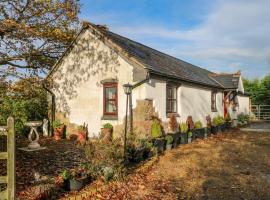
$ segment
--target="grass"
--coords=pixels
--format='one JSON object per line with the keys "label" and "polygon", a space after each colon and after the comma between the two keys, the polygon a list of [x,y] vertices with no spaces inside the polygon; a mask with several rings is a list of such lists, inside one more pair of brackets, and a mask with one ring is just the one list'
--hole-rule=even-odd
{"label": "grass", "polygon": [[[270,199],[270,133],[259,133],[249,132],[233,131],[224,134],[211,137],[206,140],[198,140],[193,143],[181,146],[165,153],[150,169],[145,172],[135,172],[129,175],[125,181],[118,181],[110,183],[106,186],[100,187],[95,186],[96,192],[86,199],[162,199],[166,200],[185,199],[219,199],[223,200],[240,199]],[[94,189],[89,185],[83,191]]]}
{"label": "grass", "polygon": [[198,141],[189,145],[186,145],[167,153],[161,158],[159,163],[155,167],[151,175],[155,181],[146,188],[150,194],[154,191],[157,183],[161,180],[166,183],[167,194],[171,194],[171,197],[161,196],[162,199],[270,199],[270,133],[255,133],[249,132],[245,133],[237,131],[233,133],[221,135],[205,140]]}

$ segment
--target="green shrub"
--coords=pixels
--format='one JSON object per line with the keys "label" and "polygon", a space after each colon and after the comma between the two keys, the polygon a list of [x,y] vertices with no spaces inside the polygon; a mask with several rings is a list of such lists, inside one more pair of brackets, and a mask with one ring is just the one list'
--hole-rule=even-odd
{"label": "green shrub", "polygon": [[190,138],[194,135],[193,134],[190,130],[188,133],[188,137]]}
{"label": "green shrub", "polygon": [[214,117],[212,121],[212,124],[215,126],[221,125],[225,123],[225,121],[223,117],[219,115],[215,117]]}
{"label": "green shrub", "polygon": [[231,118],[229,113],[228,112],[226,118],[225,116],[225,120],[228,124],[228,122],[231,122]]}
{"label": "green shrub", "polygon": [[154,119],[154,120],[151,126],[151,135],[153,138],[157,138],[162,136],[162,129],[160,121],[158,119]]}
{"label": "green shrub", "polygon": [[[45,119],[43,118],[48,118],[48,104],[47,93],[37,81],[30,78],[26,80],[23,79],[16,82],[11,83],[7,83],[0,81],[0,94],[1,98],[0,107],[0,126],[6,125],[8,116],[13,116],[15,119],[15,128],[16,136],[28,136],[30,128],[25,126],[26,121],[37,121]],[[36,83],[30,83],[27,81],[33,81]]]}
{"label": "green shrub", "polygon": [[243,113],[240,113],[237,117],[238,122],[243,123],[248,123],[250,119],[249,117],[250,116]]}
{"label": "green shrub", "polygon": [[183,133],[187,133],[188,129],[188,125],[185,123],[180,123],[180,131]]}
{"label": "green shrub", "polygon": [[62,125],[62,124],[59,120],[55,120],[53,123],[53,128],[56,129],[61,127]]}
{"label": "green shrub", "polygon": [[113,129],[113,125],[109,123],[107,123],[103,125],[103,128],[108,129]]}
{"label": "green shrub", "polygon": [[171,135],[167,135],[165,138],[166,142],[166,144],[172,144],[173,140],[173,137]]}
{"label": "green shrub", "polygon": [[195,129],[199,129],[202,128],[202,124],[201,121],[196,121],[195,124]]}

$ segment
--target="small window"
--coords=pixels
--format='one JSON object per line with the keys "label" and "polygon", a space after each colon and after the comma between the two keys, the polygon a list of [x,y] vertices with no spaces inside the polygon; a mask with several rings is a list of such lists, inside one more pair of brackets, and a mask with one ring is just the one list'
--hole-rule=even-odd
{"label": "small window", "polygon": [[217,93],[213,91],[211,94],[211,109],[213,112],[217,111],[216,104],[216,95]]}
{"label": "small window", "polygon": [[177,113],[177,87],[172,85],[167,85],[166,94],[166,112],[169,113]]}
{"label": "small window", "polygon": [[117,95],[118,97],[117,87],[117,83],[104,83],[103,86],[104,90],[104,94],[103,99],[104,104],[103,108],[104,112],[104,116],[112,115],[116,116],[118,113],[118,100]]}

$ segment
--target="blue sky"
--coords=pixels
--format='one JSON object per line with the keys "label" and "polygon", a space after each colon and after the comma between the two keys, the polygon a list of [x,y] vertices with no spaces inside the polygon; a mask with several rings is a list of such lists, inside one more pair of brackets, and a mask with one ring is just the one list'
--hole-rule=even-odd
{"label": "blue sky", "polygon": [[82,3],[80,18],[98,24],[106,24],[110,30],[117,33],[166,53],[181,59],[216,72],[235,72],[240,69],[244,77],[251,78],[261,78],[270,72],[270,0],[218,0],[214,1],[210,0],[90,0],[83,0]]}

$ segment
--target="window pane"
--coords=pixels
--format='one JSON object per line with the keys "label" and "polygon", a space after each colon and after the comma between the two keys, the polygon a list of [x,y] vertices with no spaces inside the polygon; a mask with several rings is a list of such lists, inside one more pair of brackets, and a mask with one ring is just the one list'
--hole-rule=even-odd
{"label": "window pane", "polygon": [[173,88],[172,91],[172,98],[175,99],[176,99],[176,88]]}
{"label": "window pane", "polygon": [[117,101],[106,101],[106,112],[109,113],[113,113],[117,111],[116,102]]}
{"label": "window pane", "polygon": [[172,92],[171,88],[167,88],[167,98],[171,98],[172,96]]}
{"label": "window pane", "polygon": [[172,103],[172,112],[176,112],[177,110],[177,104],[176,100],[173,100]]}
{"label": "window pane", "polygon": [[166,103],[167,103],[166,107],[167,105],[167,112],[171,112],[171,103],[168,99]]}
{"label": "window pane", "polygon": [[106,88],[106,99],[116,99],[116,88]]}

